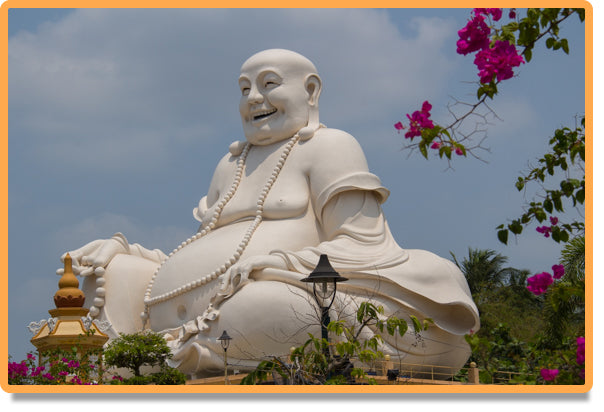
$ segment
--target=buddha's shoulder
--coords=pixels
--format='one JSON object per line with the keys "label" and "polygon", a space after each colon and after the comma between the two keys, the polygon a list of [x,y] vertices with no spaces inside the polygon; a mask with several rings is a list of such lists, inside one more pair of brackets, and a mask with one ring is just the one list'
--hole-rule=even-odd
{"label": "buddha's shoulder", "polygon": [[327,152],[340,151],[344,150],[348,151],[352,150],[357,151],[362,151],[361,147],[357,140],[350,134],[342,130],[330,128],[320,128],[311,139],[303,143],[311,150],[318,150]]}

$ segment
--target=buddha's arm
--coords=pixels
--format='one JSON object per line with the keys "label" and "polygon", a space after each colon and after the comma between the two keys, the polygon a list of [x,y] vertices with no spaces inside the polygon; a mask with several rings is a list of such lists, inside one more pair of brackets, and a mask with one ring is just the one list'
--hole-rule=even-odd
{"label": "buddha's arm", "polygon": [[401,250],[392,237],[387,229],[386,223],[375,195],[372,191],[362,190],[349,190],[341,193],[330,199],[323,209],[322,214],[322,228],[325,240],[318,245],[313,245],[298,251],[279,250],[272,253],[287,260],[287,266],[289,270],[306,274],[314,268],[321,254],[327,254],[335,270],[349,270],[356,271],[368,269],[372,270],[379,266],[395,264],[402,260]]}

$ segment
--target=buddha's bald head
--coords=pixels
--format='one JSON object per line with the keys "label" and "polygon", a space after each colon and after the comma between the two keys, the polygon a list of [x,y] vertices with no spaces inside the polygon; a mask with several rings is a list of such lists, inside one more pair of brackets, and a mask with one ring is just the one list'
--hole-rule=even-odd
{"label": "buddha's bald head", "polygon": [[240,111],[244,132],[248,141],[254,144],[264,145],[273,143],[290,137],[303,128],[308,127],[314,130],[318,127],[318,101],[321,89],[321,81],[317,73],[317,69],[311,61],[305,57],[292,51],[281,49],[270,49],[255,54],[245,61],[241,68],[241,74],[239,78],[239,84],[242,94],[240,105]]}
{"label": "buddha's bald head", "polygon": [[272,65],[277,66],[294,74],[304,77],[310,74],[318,75],[316,67],[309,59],[298,53],[284,49],[269,49],[257,53],[253,55],[244,62],[242,66],[241,71],[262,65]]}

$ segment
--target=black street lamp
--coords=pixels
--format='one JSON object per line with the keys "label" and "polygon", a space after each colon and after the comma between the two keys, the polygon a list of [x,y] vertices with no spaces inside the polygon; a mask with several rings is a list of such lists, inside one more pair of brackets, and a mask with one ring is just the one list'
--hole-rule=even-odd
{"label": "black street lamp", "polygon": [[[313,293],[318,304],[321,309],[321,326],[322,338],[329,342],[327,328],[330,321],[329,314],[329,310],[335,298],[336,292],[336,283],[349,280],[341,276],[334,270],[329,261],[327,255],[322,254],[317,265],[311,274],[300,281],[313,283]],[[328,348],[327,347],[324,354],[329,355]]]}
{"label": "black street lamp", "polygon": [[225,329],[222,334],[217,340],[220,341],[222,347],[224,351],[224,358],[225,380],[225,385],[229,384],[228,383],[227,364],[227,350],[229,346],[232,339],[227,333]]}

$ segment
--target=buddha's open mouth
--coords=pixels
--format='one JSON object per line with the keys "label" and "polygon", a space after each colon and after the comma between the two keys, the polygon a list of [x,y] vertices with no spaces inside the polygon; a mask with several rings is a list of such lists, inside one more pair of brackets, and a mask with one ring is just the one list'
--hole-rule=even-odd
{"label": "buddha's open mouth", "polygon": [[277,109],[274,109],[270,110],[264,111],[254,115],[253,117],[253,121],[258,121],[264,119],[277,112]]}

